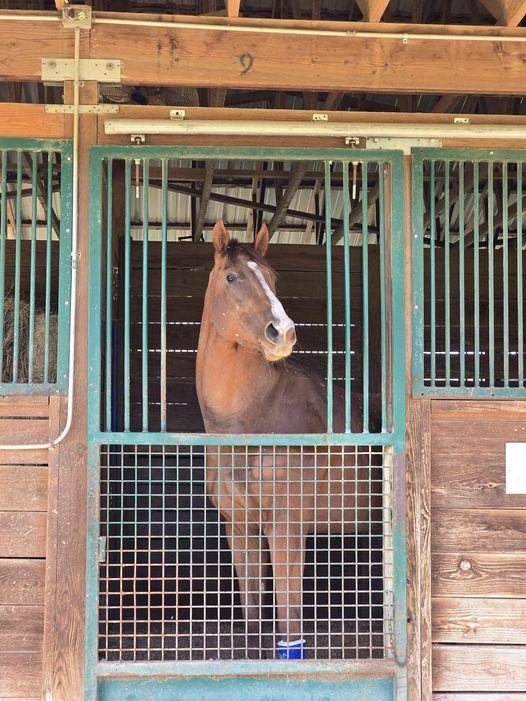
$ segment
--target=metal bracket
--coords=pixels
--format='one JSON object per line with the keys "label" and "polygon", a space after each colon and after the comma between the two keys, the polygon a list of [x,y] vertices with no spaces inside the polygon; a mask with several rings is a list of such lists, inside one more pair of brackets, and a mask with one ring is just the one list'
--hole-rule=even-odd
{"label": "metal bracket", "polygon": [[346,137],[345,140],[345,145],[351,147],[349,148],[357,149],[362,148],[364,139],[359,137]]}
{"label": "metal bracket", "polygon": [[186,116],[186,110],[182,109],[172,109],[174,110],[170,110],[170,118],[176,120],[184,120]]}
{"label": "metal bracket", "polygon": [[396,138],[378,137],[365,138],[365,148],[368,150],[390,150],[401,151],[406,155],[410,155],[413,148],[427,148],[434,147],[438,148],[442,147],[442,139],[434,138],[400,137]]}
{"label": "metal bracket", "polygon": [[[96,105],[79,105],[79,113],[86,114],[115,114],[119,112],[119,105],[99,104]],[[53,104],[51,105],[45,105],[46,113],[53,114],[72,114],[74,111],[74,105],[65,105]]]}
{"label": "metal bracket", "polygon": [[[88,81],[91,80],[103,83],[121,83],[121,61],[113,59],[80,59],[79,64],[79,79]],[[48,58],[42,58],[42,72],[41,77],[43,82],[60,82],[74,79],[74,59]]]}
{"label": "metal bracket", "polygon": [[71,5],[65,1],[62,11],[62,21],[64,28],[77,28],[87,30],[91,29],[92,23],[92,10],[90,6],[86,5],[75,4]]}
{"label": "metal bracket", "polygon": [[453,123],[456,124],[463,125],[471,123],[468,117],[454,117]]}
{"label": "metal bracket", "polygon": [[315,122],[328,122],[329,120],[329,115],[325,113],[314,113],[312,116],[312,121]]}
{"label": "metal bracket", "polygon": [[137,145],[138,145],[142,144],[146,142],[146,138],[144,134],[131,134],[130,137],[131,142]]}

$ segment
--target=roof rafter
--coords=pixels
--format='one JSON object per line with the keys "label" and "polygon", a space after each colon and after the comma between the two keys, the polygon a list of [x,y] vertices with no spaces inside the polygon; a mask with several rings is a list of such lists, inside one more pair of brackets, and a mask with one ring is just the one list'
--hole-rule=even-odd
{"label": "roof rafter", "polygon": [[389,3],[389,0],[355,0],[363,14],[365,20],[369,22],[379,22],[381,19]]}
{"label": "roof rafter", "polygon": [[526,14],[526,0],[481,0],[484,5],[487,9],[496,19],[498,24],[509,26],[518,26]]}

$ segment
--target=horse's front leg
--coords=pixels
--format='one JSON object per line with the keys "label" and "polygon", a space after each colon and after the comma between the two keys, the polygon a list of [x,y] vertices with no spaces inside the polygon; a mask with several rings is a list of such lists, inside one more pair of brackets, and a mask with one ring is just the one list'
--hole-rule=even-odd
{"label": "horse's front leg", "polygon": [[262,539],[258,533],[251,534],[246,531],[238,532],[234,529],[232,523],[225,524],[227,538],[231,551],[239,586],[241,603],[245,617],[247,640],[247,653],[250,658],[257,658],[261,657],[262,611],[262,601],[265,591],[266,578],[269,561],[267,549],[262,547]]}
{"label": "horse's front leg", "polygon": [[288,523],[278,523],[288,517],[284,513],[281,518],[277,518],[278,525],[275,524],[266,532],[273,569],[274,587],[277,608],[278,630],[284,641],[289,643],[302,637],[302,608],[303,574],[305,557],[306,537],[300,524]]}

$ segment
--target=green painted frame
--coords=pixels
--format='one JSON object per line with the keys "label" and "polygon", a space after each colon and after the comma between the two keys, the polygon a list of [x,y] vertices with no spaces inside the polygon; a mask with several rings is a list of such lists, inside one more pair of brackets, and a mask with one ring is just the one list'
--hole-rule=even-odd
{"label": "green painted frame", "polygon": [[497,162],[526,163],[526,151],[505,149],[444,149],[428,148],[412,150],[412,209],[411,213],[412,229],[412,388],[413,396],[427,396],[441,398],[451,397],[460,399],[479,398],[526,399],[526,383],[524,387],[428,386],[424,384],[424,294],[425,290],[424,275],[424,232],[421,224],[424,214],[424,161],[475,162]]}
{"label": "green painted frame", "polygon": [[61,210],[60,223],[58,291],[58,328],[57,351],[57,374],[55,383],[43,383],[0,382],[0,395],[67,395],[69,371],[70,300],[71,292],[71,247],[73,202],[72,201],[72,140],[51,140],[3,138],[0,142],[0,150],[28,153],[38,153],[45,152],[61,154],[60,185]]}
{"label": "green painted frame", "polygon": [[[358,151],[343,149],[228,148],[133,146],[94,146],[90,156],[90,200],[91,204],[90,249],[88,443],[88,509],[85,662],[85,698],[89,701],[121,698],[124,693],[140,699],[140,689],[148,689],[149,699],[179,699],[177,683],[188,689],[186,682],[197,677],[196,688],[217,689],[218,679],[244,674],[258,679],[264,697],[292,675],[311,675],[313,685],[319,675],[336,674],[342,684],[327,690],[324,696],[328,701],[359,695],[365,701],[379,701],[396,698],[403,701],[406,687],[406,573],[405,516],[405,364],[403,156],[400,152]],[[142,432],[111,432],[102,430],[101,390],[103,373],[101,362],[102,274],[102,162],[108,158],[186,158],[195,160],[222,159],[297,161],[305,160],[354,162],[358,160],[389,165],[391,174],[390,269],[387,273],[392,281],[389,298],[391,326],[390,348],[396,349],[391,358],[392,421],[393,430],[380,433],[215,436],[202,434]],[[365,665],[359,661],[318,661],[286,662],[282,660],[217,662],[110,663],[97,661],[98,609],[99,476],[100,446],[109,444],[192,445],[382,445],[392,447],[394,480],[392,525],[394,564],[394,660],[375,660]],[[234,698],[247,698],[242,683],[230,685],[227,692]],[[287,683],[283,698],[292,691]],[[366,684],[363,679],[365,673],[369,678]]]}

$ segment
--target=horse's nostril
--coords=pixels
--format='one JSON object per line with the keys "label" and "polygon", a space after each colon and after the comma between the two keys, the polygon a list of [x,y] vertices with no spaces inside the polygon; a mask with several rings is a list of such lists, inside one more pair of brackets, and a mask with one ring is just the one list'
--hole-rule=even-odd
{"label": "horse's nostril", "polygon": [[276,344],[279,340],[281,335],[279,331],[271,321],[266,327],[265,332],[266,337],[271,343]]}

